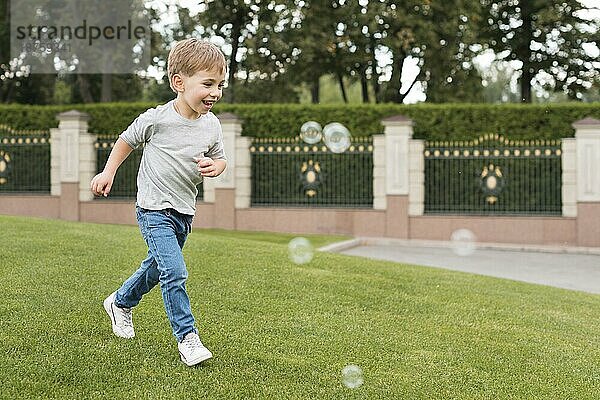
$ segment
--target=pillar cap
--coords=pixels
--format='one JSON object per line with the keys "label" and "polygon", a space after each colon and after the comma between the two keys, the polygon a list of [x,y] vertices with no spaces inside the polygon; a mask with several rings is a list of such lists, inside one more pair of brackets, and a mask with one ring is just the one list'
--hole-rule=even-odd
{"label": "pillar cap", "polygon": [[381,120],[381,121],[384,126],[388,125],[389,126],[412,126],[413,124],[413,120],[403,115],[396,115],[390,116]]}
{"label": "pillar cap", "polygon": [[572,127],[576,129],[579,128],[583,128],[593,126],[595,125],[600,126],[600,120],[590,117],[586,117],[586,118],[576,121],[572,124]]}
{"label": "pillar cap", "polygon": [[62,113],[58,114],[56,118],[59,120],[84,120],[86,121],[90,119],[90,115],[84,112],[82,112],[73,109]]}

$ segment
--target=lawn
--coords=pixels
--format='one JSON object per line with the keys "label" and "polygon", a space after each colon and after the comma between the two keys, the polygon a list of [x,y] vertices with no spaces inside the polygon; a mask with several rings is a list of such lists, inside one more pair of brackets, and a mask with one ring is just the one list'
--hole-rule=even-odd
{"label": "lawn", "polygon": [[[136,267],[147,251],[136,227],[89,224],[0,216],[1,263],[0,272],[0,399],[64,398],[71,399],[426,399],[597,399],[600,392],[600,296],[596,295],[450,271],[317,252],[310,264],[296,265],[289,261],[286,244],[294,235],[194,230],[184,250],[190,274],[188,288],[203,341],[214,352],[214,358],[198,367],[188,368],[179,361],[176,345],[167,322],[158,287],[133,311],[137,338],[128,341],[114,337],[101,303]],[[343,385],[341,370],[352,363],[362,368],[364,384],[354,390]],[[307,236],[319,246],[337,238]]]}

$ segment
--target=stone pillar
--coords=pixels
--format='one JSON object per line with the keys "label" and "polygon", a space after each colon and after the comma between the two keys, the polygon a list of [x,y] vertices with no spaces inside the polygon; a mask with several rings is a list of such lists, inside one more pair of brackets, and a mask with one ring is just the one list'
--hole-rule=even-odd
{"label": "stone pillar", "polygon": [[386,184],[385,176],[386,172],[385,153],[385,135],[373,135],[373,208],[379,210],[384,210],[387,208],[386,193]]}
{"label": "stone pillar", "polygon": [[94,196],[90,189],[90,183],[93,178],[98,172],[97,165],[97,150],[94,145],[97,141],[97,135],[87,132],[87,123],[83,134],[79,136],[79,201],[92,201]]}
{"label": "stone pillar", "polygon": [[598,172],[600,168],[600,120],[589,118],[585,118],[574,123],[576,143],[576,163],[577,213],[577,238],[579,246],[600,246],[600,212],[600,176]]}
{"label": "stone pillar", "polygon": [[61,131],[59,128],[50,128],[50,147],[51,157],[50,166],[51,196],[61,196]]}
{"label": "stone pillar", "polygon": [[251,199],[251,157],[250,148],[252,139],[248,137],[237,136],[235,142],[236,161],[235,170],[235,208],[237,209],[250,207]]}
{"label": "stone pillar", "polygon": [[408,212],[409,216],[421,216],[424,212],[424,141],[422,140],[409,139],[409,207]]}
{"label": "stone pillar", "polygon": [[250,160],[249,145],[250,139],[241,136],[242,126],[242,120],[230,112],[218,115],[222,128],[224,145],[227,158],[227,169],[217,178],[205,178],[203,182],[204,194],[204,202],[215,203],[215,226],[219,228],[235,229],[235,208],[248,208],[250,203]]}
{"label": "stone pillar", "polygon": [[563,138],[562,141],[561,152],[562,176],[561,180],[562,214],[565,217],[577,217],[577,140],[574,138]]}
{"label": "stone pillar", "polygon": [[385,118],[381,121],[384,126],[385,144],[386,176],[386,195],[408,195],[409,189],[408,181],[409,163],[408,155],[409,153],[409,141],[412,137],[412,120],[400,115]]}
{"label": "stone pillar", "polygon": [[407,238],[409,233],[408,219],[409,197],[409,171],[410,167],[409,158],[409,144],[413,134],[412,125],[412,120],[400,115],[385,118],[381,121],[384,126],[385,168],[386,222],[386,235],[393,237]]}
{"label": "stone pillar", "polygon": [[96,139],[95,135],[88,133],[88,125],[89,115],[75,110],[58,114],[59,127],[51,130],[51,195],[60,196],[60,218],[68,220],[79,220],[79,201],[87,201],[93,198],[89,188],[90,181],[96,172],[96,152],[94,146]]}
{"label": "stone pillar", "polygon": [[576,129],[575,135],[576,139],[577,157],[577,184],[578,190],[577,201],[600,201],[600,175],[598,171],[600,167],[600,121],[592,118],[586,118],[575,122],[572,126]]}

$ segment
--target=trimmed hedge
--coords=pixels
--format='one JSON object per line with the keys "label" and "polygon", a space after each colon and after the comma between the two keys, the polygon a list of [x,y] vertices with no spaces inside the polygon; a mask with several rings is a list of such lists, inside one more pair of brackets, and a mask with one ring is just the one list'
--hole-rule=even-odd
{"label": "trimmed hedge", "polygon": [[[389,104],[343,105],[263,104],[231,104],[221,103],[216,106],[214,113],[231,112],[243,119],[243,135],[257,137],[291,137],[296,136],[302,123],[308,120],[315,120],[323,125],[333,121],[341,122],[348,127],[354,136],[366,136],[384,132],[380,120],[400,113],[414,120],[414,137],[420,139],[439,140],[464,139],[478,136],[485,133],[499,133],[508,138],[553,139],[574,136],[574,130],[571,125],[575,121],[589,116],[600,119],[600,103],[576,103],[524,105],[520,104],[493,105],[487,104],[428,104],[406,105]],[[53,106],[0,105],[0,124],[6,124],[17,129],[45,129],[57,126],[56,115],[61,112],[76,109],[91,114],[90,130],[99,133],[119,133],[128,126],[135,117],[148,108],[156,105],[151,103],[95,103],[97,104]]]}

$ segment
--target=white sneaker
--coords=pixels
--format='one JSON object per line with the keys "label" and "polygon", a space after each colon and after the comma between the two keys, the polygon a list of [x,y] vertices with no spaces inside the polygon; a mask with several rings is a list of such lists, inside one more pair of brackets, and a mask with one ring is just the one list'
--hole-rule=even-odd
{"label": "white sneaker", "polygon": [[103,301],[104,308],[112,322],[112,329],[114,334],[119,337],[129,339],[134,337],[135,335],[132,319],[132,313],[131,308],[122,308],[115,306],[114,301],[116,292],[114,292]]}
{"label": "white sneaker", "polygon": [[183,341],[179,342],[178,345],[181,361],[188,366],[193,366],[205,360],[212,358],[212,354],[202,343],[198,335],[194,332],[190,332],[184,337]]}

